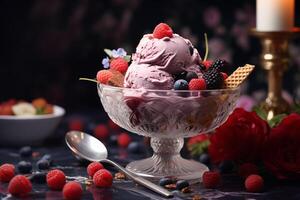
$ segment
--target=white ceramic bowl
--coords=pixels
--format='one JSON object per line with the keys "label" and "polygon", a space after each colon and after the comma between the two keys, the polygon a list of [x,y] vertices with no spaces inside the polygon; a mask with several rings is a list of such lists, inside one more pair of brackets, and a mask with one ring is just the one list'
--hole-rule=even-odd
{"label": "white ceramic bowl", "polygon": [[62,118],[65,113],[65,111],[62,107],[54,106],[54,113],[52,114],[41,115],[29,116],[8,116],[0,115],[0,146],[14,146],[33,145],[37,145],[39,144],[54,132]]}

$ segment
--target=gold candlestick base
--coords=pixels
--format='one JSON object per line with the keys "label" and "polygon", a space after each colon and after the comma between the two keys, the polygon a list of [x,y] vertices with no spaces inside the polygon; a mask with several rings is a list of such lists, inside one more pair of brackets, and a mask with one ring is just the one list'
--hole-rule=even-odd
{"label": "gold candlestick base", "polygon": [[300,33],[300,28],[295,28],[288,31],[283,31],[269,32],[259,31],[255,29],[251,30],[251,34],[259,38],[262,44],[261,63],[262,67],[268,72],[268,92],[266,100],[261,105],[262,109],[266,111],[268,120],[272,119],[275,115],[287,112],[290,110],[289,104],[283,99],[282,94],[282,79],[284,72],[287,68],[289,63],[289,55],[288,48],[289,40]]}

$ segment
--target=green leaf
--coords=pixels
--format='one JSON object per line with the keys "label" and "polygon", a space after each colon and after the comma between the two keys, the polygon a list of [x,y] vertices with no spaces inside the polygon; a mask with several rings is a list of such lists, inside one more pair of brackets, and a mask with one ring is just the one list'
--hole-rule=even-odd
{"label": "green leaf", "polygon": [[130,55],[127,55],[123,58],[128,62],[132,61],[131,60],[131,56]]}
{"label": "green leaf", "polygon": [[287,116],[286,114],[280,114],[275,116],[270,120],[268,122],[271,128],[272,126],[272,128],[278,125],[283,119],[283,118]]}
{"label": "green leaf", "polygon": [[295,103],[292,108],[292,112],[294,112],[300,114],[300,104],[299,103]]}
{"label": "green leaf", "polygon": [[111,59],[112,55],[112,50],[108,49],[104,49],[104,51]]}
{"label": "green leaf", "polygon": [[256,112],[257,115],[264,120],[267,120],[267,114],[261,107],[257,106],[255,108],[254,106],[254,110],[253,108],[254,112]]}
{"label": "green leaf", "polygon": [[205,141],[198,143],[192,145],[190,149],[191,151],[191,155],[194,156],[198,156],[207,150],[208,146],[209,146],[210,142],[209,140],[205,140]]}
{"label": "green leaf", "polygon": [[36,108],[36,114],[39,115],[46,114],[44,112],[44,108]]}

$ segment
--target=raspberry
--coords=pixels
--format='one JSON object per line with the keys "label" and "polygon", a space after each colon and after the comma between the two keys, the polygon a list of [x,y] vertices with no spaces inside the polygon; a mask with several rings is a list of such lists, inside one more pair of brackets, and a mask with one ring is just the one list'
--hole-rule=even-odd
{"label": "raspberry", "polygon": [[228,76],[225,72],[221,72],[222,76],[223,76],[223,80],[225,80],[229,77]]}
{"label": "raspberry", "polygon": [[251,174],[258,174],[259,172],[258,168],[255,164],[249,163],[245,163],[239,166],[239,168],[238,173],[241,177],[246,178]]}
{"label": "raspberry", "polygon": [[205,60],[207,61],[203,61],[202,64],[205,66],[206,70],[212,66],[213,62],[210,60]]}
{"label": "raspberry", "polygon": [[24,176],[22,175],[18,175],[11,179],[11,181],[9,183],[8,188],[8,192],[14,196],[25,196],[32,190],[32,186],[31,182]]}
{"label": "raspberry", "polygon": [[70,121],[69,124],[69,130],[73,130],[82,131],[84,126],[82,120],[78,119],[74,119]]}
{"label": "raspberry", "polygon": [[102,124],[97,125],[94,129],[94,133],[95,137],[96,137],[101,140],[106,139],[109,135],[109,131],[106,125]]}
{"label": "raspberry", "polygon": [[121,57],[117,58],[116,58],[111,61],[110,65],[110,69],[118,71],[123,74],[125,74],[128,68],[128,62],[123,58],[119,58]]}
{"label": "raspberry", "polygon": [[61,190],[65,184],[66,182],[66,178],[64,172],[60,170],[56,169],[48,172],[47,175],[46,179],[48,187],[53,190]]}
{"label": "raspberry", "polygon": [[262,177],[258,175],[254,175],[256,174],[248,176],[246,180],[245,181],[245,187],[248,192],[259,192],[263,190],[264,185],[264,181]]}
{"label": "raspberry", "polygon": [[126,133],[121,133],[118,137],[118,144],[120,147],[127,148],[127,147],[130,143],[131,141],[131,137]]}
{"label": "raspberry", "polygon": [[80,184],[74,181],[69,181],[71,182],[66,183],[63,188],[63,195],[64,199],[68,200],[72,200],[81,199],[81,198],[83,191],[83,190]]}
{"label": "raspberry", "polygon": [[170,26],[164,23],[159,23],[161,24],[158,24],[155,28],[153,32],[153,37],[159,39],[166,37],[173,37],[173,31]]}
{"label": "raspberry", "polygon": [[13,115],[12,105],[2,104],[0,107],[0,115]]}
{"label": "raspberry", "polygon": [[224,84],[224,80],[222,74],[216,69],[211,67],[208,71],[203,74],[203,78],[205,81],[207,89],[218,89],[222,88],[223,84]]}
{"label": "raspberry", "polygon": [[107,170],[105,169],[101,169],[95,173],[93,177],[93,181],[96,186],[99,187],[110,187],[112,186],[113,178],[112,174]]}
{"label": "raspberry", "polygon": [[93,162],[89,164],[87,168],[87,172],[90,177],[93,177],[95,173],[101,169],[104,169],[103,165],[101,163],[97,162]]}
{"label": "raspberry", "polygon": [[97,81],[103,84],[107,84],[108,80],[113,76],[112,72],[108,70],[100,70],[100,72],[99,70],[97,74],[96,78],[97,76]]}
{"label": "raspberry", "polygon": [[220,183],[221,177],[219,172],[207,171],[208,172],[204,172],[203,177],[202,175],[203,184],[205,188],[211,188],[209,189],[216,188],[219,183]]}
{"label": "raspberry", "polygon": [[4,164],[0,166],[0,181],[3,182],[8,182],[14,177],[15,173],[15,169],[14,165],[10,164]]}
{"label": "raspberry", "polygon": [[206,89],[206,84],[204,80],[205,79],[200,78],[198,79],[192,79],[189,83],[189,90],[202,90]]}
{"label": "raspberry", "polygon": [[112,130],[119,130],[120,128],[118,125],[111,120],[109,120],[108,123],[108,127]]}

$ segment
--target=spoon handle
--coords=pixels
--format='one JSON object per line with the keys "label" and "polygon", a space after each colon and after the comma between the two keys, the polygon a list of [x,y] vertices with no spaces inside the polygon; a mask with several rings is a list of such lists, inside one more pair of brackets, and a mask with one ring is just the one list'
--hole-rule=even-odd
{"label": "spoon handle", "polygon": [[110,164],[114,166],[124,173],[126,176],[130,178],[137,183],[144,186],[149,189],[166,197],[172,197],[173,195],[171,192],[164,188],[158,185],[153,183],[150,181],[139,176],[135,175],[128,171],[124,168],[118,164],[112,161],[107,159],[104,159],[99,162],[105,162]]}

